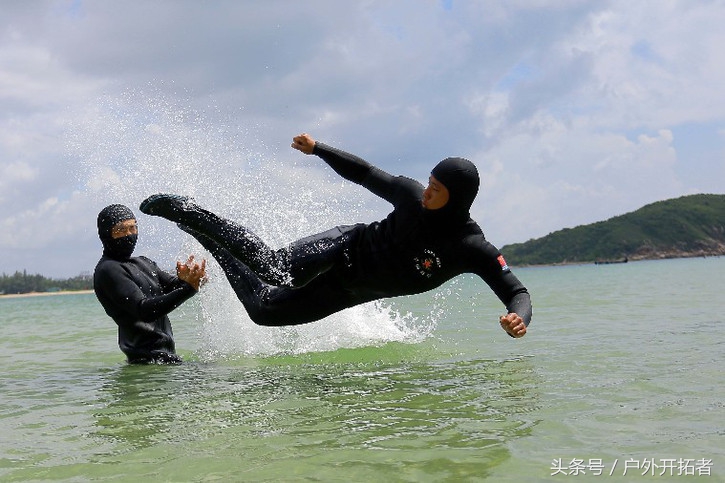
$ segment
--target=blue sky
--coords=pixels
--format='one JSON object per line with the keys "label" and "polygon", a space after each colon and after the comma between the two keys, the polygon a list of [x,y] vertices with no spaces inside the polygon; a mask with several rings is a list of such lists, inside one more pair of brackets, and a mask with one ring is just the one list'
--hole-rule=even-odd
{"label": "blue sky", "polygon": [[[723,2],[701,1],[353,1],[192,1],[106,2],[31,0],[6,3],[0,21],[0,250],[0,273],[21,270],[60,278],[92,271],[100,253],[94,218],[104,205],[120,201],[135,209],[143,198],[157,191],[187,192],[209,207],[248,224],[276,245],[333,225],[383,218],[390,207],[355,186],[341,182],[320,163],[288,148],[292,137],[303,130],[328,143],[355,153],[386,170],[425,181],[432,166],[447,155],[472,158],[482,175],[482,187],[472,213],[492,242],[499,246],[540,237],[559,229],[607,219],[655,201],[695,193],[725,193],[725,43]],[[142,232],[138,250],[170,267],[177,256],[196,248],[173,225],[138,214]]]}

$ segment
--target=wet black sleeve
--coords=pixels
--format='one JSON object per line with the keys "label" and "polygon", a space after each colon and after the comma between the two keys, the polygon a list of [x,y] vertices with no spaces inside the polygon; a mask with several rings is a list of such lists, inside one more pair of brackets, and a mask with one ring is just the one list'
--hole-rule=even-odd
{"label": "wet black sleeve", "polygon": [[364,187],[376,195],[396,206],[403,200],[422,191],[423,187],[418,182],[402,176],[394,176],[374,166],[357,156],[319,142],[316,142],[313,153],[322,159],[340,176]]}
{"label": "wet black sleeve", "polygon": [[[196,293],[195,289],[187,283],[160,270],[153,261],[145,259],[146,271],[157,274],[162,294],[156,295],[144,293],[141,286],[141,282],[136,281],[131,274],[121,263],[107,262],[100,265],[96,271],[94,284],[97,292],[110,307],[106,307],[116,314],[124,314],[138,320],[149,322],[154,320],[171,312]],[[152,287],[146,287],[147,292]]]}
{"label": "wet black sleeve", "polygon": [[194,295],[196,292],[192,286],[180,280],[179,283],[169,292],[159,296],[145,297],[138,305],[138,315],[140,320],[145,321],[151,321],[161,316],[168,314]]}
{"label": "wet black sleeve", "polygon": [[362,184],[363,181],[374,167],[368,162],[357,156],[319,142],[316,142],[313,153],[322,159],[338,174],[342,177],[357,184]]}
{"label": "wet black sleeve", "polygon": [[145,261],[153,266],[164,294],[163,295],[147,296],[139,302],[138,307],[139,318],[144,321],[154,320],[159,317],[167,314],[174,310],[191,297],[196,294],[196,290],[188,283],[160,269],[155,262],[142,256]]}
{"label": "wet black sleeve", "polygon": [[498,249],[482,237],[476,237],[469,240],[467,244],[470,252],[470,258],[474,265],[472,271],[482,278],[506,307],[509,313],[517,313],[523,320],[527,328],[531,321],[533,312],[530,295],[526,288],[510,270]]}

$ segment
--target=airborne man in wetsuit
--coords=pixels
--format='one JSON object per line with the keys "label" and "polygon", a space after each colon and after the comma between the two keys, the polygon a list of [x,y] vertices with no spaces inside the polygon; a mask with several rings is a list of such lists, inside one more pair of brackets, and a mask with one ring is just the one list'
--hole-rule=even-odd
{"label": "airborne man in wetsuit", "polygon": [[201,280],[205,277],[205,260],[200,264],[195,263],[191,255],[185,265],[177,261],[177,277],[163,271],[151,260],[145,257],[131,257],[137,241],[138,231],[135,217],[130,209],[124,205],[114,204],[106,207],[99,213],[97,221],[98,231],[104,250],[94,272],[94,289],[96,296],[108,315],[115,321],[118,327],[118,344],[130,363],[181,363],[181,358],[176,354],[172,328],[167,314],[198,292]]}
{"label": "airborne man in wetsuit", "polygon": [[447,158],[433,168],[427,188],[411,178],[391,175],[353,155],[315,141],[306,133],[293,138],[292,147],[304,153],[317,155],[342,177],[364,187],[392,204],[394,209],[385,219],[378,222],[336,227],[326,232],[297,241],[282,249],[273,250],[247,228],[201,208],[188,197],[163,194],[153,195],[141,203],[140,210],[146,214],[160,216],[177,223],[181,229],[191,234],[215,257],[252,320],[259,325],[278,326],[312,322],[349,307],[381,298],[421,293],[430,290],[463,273],[475,273],[485,281],[508,309],[498,322],[511,337],[523,337],[531,320],[532,310],[529,292],[510,270],[500,252],[486,240],[480,227],[470,218],[469,211],[479,188],[479,176],[474,164],[463,158]]}

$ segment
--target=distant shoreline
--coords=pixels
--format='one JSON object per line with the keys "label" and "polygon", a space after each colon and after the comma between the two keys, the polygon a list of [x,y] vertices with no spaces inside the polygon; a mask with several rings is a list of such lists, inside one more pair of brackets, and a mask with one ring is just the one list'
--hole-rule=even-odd
{"label": "distant shoreline", "polygon": [[[649,256],[645,257],[639,256],[627,257],[628,262],[654,261],[680,259],[711,258],[718,258],[725,255],[725,253],[711,253],[684,254],[674,255],[667,253],[659,253],[655,256]],[[617,264],[626,263],[622,260],[600,260],[596,261],[569,261],[535,264],[509,264],[516,268],[543,267],[574,266],[577,265],[600,265]]]}
{"label": "distant shoreline", "polygon": [[79,290],[75,291],[67,291],[45,292],[33,292],[14,294],[0,294],[0,299],[7,298],[22,298],[26,297],[49,296],[65,295],[82,294],[89,294],[95,292],[92,290]]}
{"label": "distant shoreline", "polygon": [[[695,254],[686,252],[675,254],[671,252],[665,253],[659,253],[655,256],[641,257],[629,257],[626,262],[652,261],[678,259],[705,258],[718,258],[725,255],[725,253],[699,253]],[[529,268],[552,267],[568,266],[587,265],[603,265],[627,263],[622,260],[600,260],[596,261],[568,261],[539,264],[511,264],[515,268]],[[31,292],[15,294],[0,294],[0,299],[18,298],[48,296],[68,295],[79,294],[93,294],[95,290],[69,290],[50,292]]]}

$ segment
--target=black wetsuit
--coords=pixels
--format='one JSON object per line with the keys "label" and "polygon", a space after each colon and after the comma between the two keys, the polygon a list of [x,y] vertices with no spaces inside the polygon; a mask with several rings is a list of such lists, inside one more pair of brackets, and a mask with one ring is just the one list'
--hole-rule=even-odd
{"label": "black wetsuit", "polygon": [[94,275],[94,290],[99,301],[107,313],[118,324],[118,344],[130,363],[171,362],[182,361],[176,354],[172,328],[167,314],[176,308],[196,293],[195,289],[189,284],[162,270],[151,260],[143,256],[118,260],[103,256],[97,264]]}
{"label": "black wetsuit", "polygon": [[[195,236],[219,262],[233,288],[254,322],[261,325],[290,325],[312,322],[349,307],[382,298],[420,293],[437,287],[459,274],[472,273],[479,275],[490,287],[510,312],[517,312],[528,327],[532,314],[530,297],[526,289],[510,270],[499,251],[486,240],[480,228],[467,214],[476,191],[456,197],[452,189],[450,202],[441,210],[426,210],[421,204],[424,187],[417,181],[401,176],[392,176],[353,155],[317,142],[313,153],[321,158],[341,176],[364,187],[392,204],[394,209],[384,220],[372,223],[337,227],[324,233],[300,240],[283,249],[272,250],[246,228],[201,208],[187,198],[161,195],[147,199],[141,206],[141,211],[178,222],[180,227]],[[476,173],[475,191],[479,187]]]}
{"label": "black wetsuit", "polygon": [[[179,363],[182,359],[175,354],[175,344],[171,325],[167,314],[197,292],[191,285],[159,269],[155,262],[145,257],[131,257],[137,242],[137,237],[134,213],[127,207],[120,204],[113,204],[106,207],[99,213],[97,221],[99,237],[103,245],[103,254],[94,271],[94,288],[96,296],[108,315],[114,320],[118,327],[118,344],[130,363]],[[135,222],[117,235],[125,235],[114,238],[113,231],[120,223],[130,220]]]}

